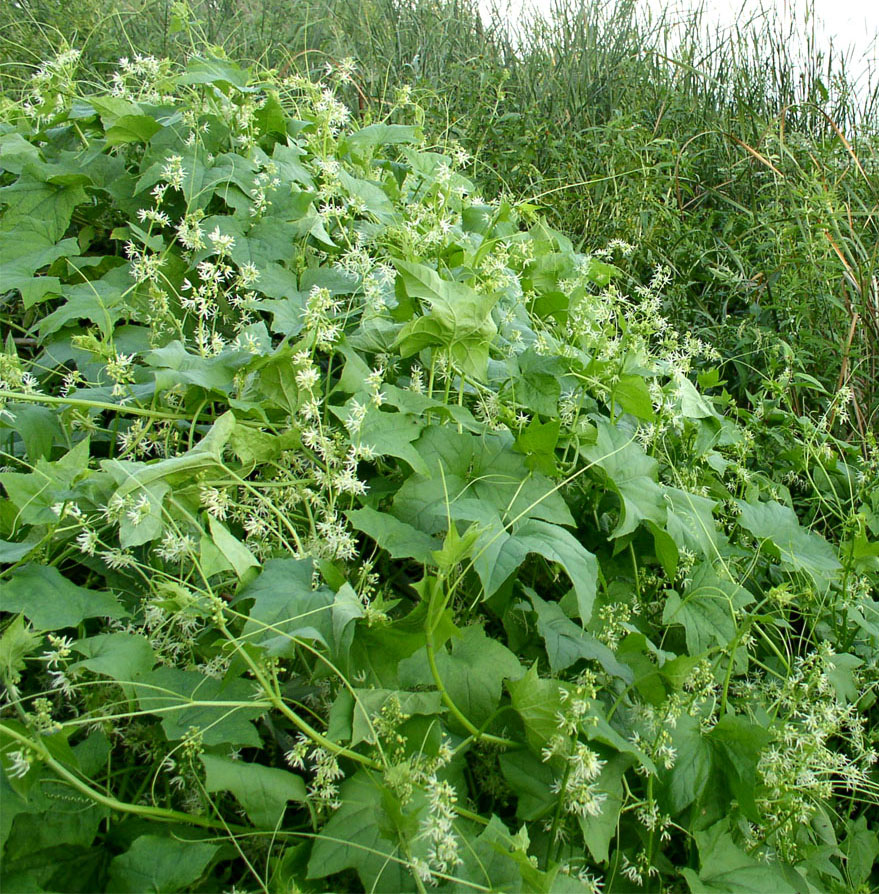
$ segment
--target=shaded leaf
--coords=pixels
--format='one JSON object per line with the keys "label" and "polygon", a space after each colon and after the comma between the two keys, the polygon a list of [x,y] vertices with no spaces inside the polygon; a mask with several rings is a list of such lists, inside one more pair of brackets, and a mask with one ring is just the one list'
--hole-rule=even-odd
{"label": "shaded leaf", "polygon": [[106,675],[120,682],[128,682],[151,670],[156,660],[152,647],[145,637],[130,633],[119,632],[103,634],[78,640],[72,645],[75,650],[86,657],[82,660],[74,662],[70,665],[70,669],[81,668]]}
{"label": "shaded leaf", "polygon": [[544,601],[532,589],[524,588],[537,614],[538,631],[545,641],[551,668],[554,674],[565,669],[581,659],[596,660],[608,674],[619,677],[627,682],[631,682],[633,678],[632,670],[619,662],[609,648],[567,617],[558,604]]}
{"label": "shaded leaf", "polygon": [[229,790],[242,806],[253,823],[261,828],[276,829],[281,822],[288,801],[305,802],[307,797],[305,784],[301,777],[285,770],[203,753],[200,757],[206,772],[206,789],[210,792]]}
{"label": "shaded leaf", "polygon": [[692,552],[700,553],[709,561],[713,561],[717,558],[726,539],[719,530],[712,513],[716,504],[714,500],[680,489],[666,486],[663,490],[668,508],[668,515],[666,529],[678,547],[688,549]]}
{"label": "shaded leaf", "polygon": [[431,553],[442,545],[433,537],[387,513],[377,511],[369,507],[361,509],[347,511],[345,515],[354,527],[376,541],[379,546],[388,551],[391,558],[413,558],[424,564],[430,564],[432,560]]}
{"label": "shaded leaf", "polygon": [[349,148],[359,152],[365,149],[373,149],[383,145],[393,145],[417,143],[420,138],[420,129],[416,126],[393,124],[375,123],[364,127],[346,136],[346,142]]}
{"label": "shaded leaf", "polygon": [[[488,637],[480,626],[473,625],[464,629],[450,640],[451,651],[440,650],[436,655],[436,662],[440,677],[453,702],[472,723],[479,725],[488,719],[500,704],[504,679],[519,679],[525,673],[517,657],[501,643]],[[399,663],[401,686],[435,685],[424,649]]]}
{"label": "shaded leaf", "polygon": [[21,612],[28,617],[36,628],[42,630],[52,630],[74,627],[86,618],[101,617],[122,618],[128,614],[115,596],[108,592],[92,590],[77,586],[68,580],[53,566],[28,564],[16,570],[12,578],[3,584],[0,605],[4,611]]}
{"label": "shaded leaf", "polygon": [[161,667],[140,675],[133,685],[141,710],[160,716],[163,730],[170,741],[178,741],[184,738],[195,728],[200,732],[205,745],[226,744],[257,747],[262,743],[251,721],[266,712],[268,705],[253,705],[258,694],[254,684],[238,678],[220,680],[197,672],[168,667]]}
{"label": "shaded leaf", "polygon": [[166,836],[147,834],[138,837],[126,852],[115,857],[110,864],[108,888],[120,894],[172,894],[189,887],[201,877],[220,849],[220,845],[195,841],[182,841]]}
{"label": "shaded leaf", "polygon": [[661,490],[657,482],[658,463],[646,454],[639,444],[615,426],[607,422],[601,422],[597,424],[598,434],[596,444],[579,448],[582,456],[602,470],[610,486],[618,494],[621,504],[620,521],[611,535],[617,538],[634,531],[641,521],[652,521],[661,526],[665,525],[667,513]]}
{"label": "shaded leaf", "polygon": [[75,208],[89,199],[81,185],[67,186],[57,186],[44,182],[26,171],[16,182],[0,189],[0,203],[7,203],[7,207],[0,219],[0,231],[13,232],[20,226],[38,233],[47,240],[54,243],[61,239],[66,231]]}
{"label": "shaded leaf", "polygon": [[802,527],[794,511],[788,507],[774,501],[751,503],[739,500],[738,505],[740,509],[739,524],[760,540],[768,540],[777,548],[783,568],[807,573],[823,592],[835,578],[841,566],[833,546],[819,535]]}
{"label": "shaded leaf", "polygon": [[308,878],[322,878],[350,868],[355,870],[366,890],[383,891],[407,891],[413,886],[409,870],[400,862],[405,859],[400,848],[394,828],[385,806],[386,799],[392,796],[382,785],[363,770],[359,771],[342,784],[339,797],[342,806],[334,812],[315,840],[308,866]]}
{"label": "shaded leaf", "polygon": [[710,564],[703,562],[697,566],[683,598],[675,591],[669,591],[662,617],[663,624],[681,624],[685,629],[687,647],[691,655],[697,655],[705,651],[713,645],[726,646],[735,636],[737,629],[736,613],[754,601],[754,597],[742,587],[719,577]]}
{"label": "shaded leaf", "polygon": [[0,482],[6,490],[10,502],[16,507],[18,520],[27,524],[55,523],[58,518],[53,508],[58,503],[62,503],[72,498],[71,486],[88,470],[89,454],[89,439],[85,438],[74,446],[65,456],[54,462],[38,459],[34,465],[34,471],[29,473],[6,472],[0,474]]}
{"label": "shaded leaf", "polygon": [[312,562],[308,560],[284,559],[270,559],[265,564],[261,574],[240,592],[236,601],[254,599],[242,636],[246,642],[261,646],[271,654],[293,654],[296,638],[317,639],[332,648],[334,642],[332,608],[334,601],[334,594],[327,588],[312,589]]}
{"label": "shaded leaf", "polygon": [[685,867],[682,871],[693,894],[707,894],[713,892],[752,894],[756,892],[771,891],[775,894],[796,894],[796,889],[790,885],[778,867],[759,862],[749,856],[734,842],[729,830],[729,822],[726,818],[704,831],[694,831],[694,837],[699,850],[700,866],[698,874],[693,870]]}

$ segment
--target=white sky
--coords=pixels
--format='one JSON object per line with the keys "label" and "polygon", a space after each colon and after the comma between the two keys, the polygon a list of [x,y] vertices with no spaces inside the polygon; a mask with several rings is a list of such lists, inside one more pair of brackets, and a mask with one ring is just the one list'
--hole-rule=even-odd
{"label": "white sky", "polygon": [[[879,0],[704,0],[704,22],[708,25],[717,24],[724,26],[733,24],[738,16],[748,20],[763,7],[776,10],[786,22],[791,18],[800,23],[804,21],[804,12],[809,6],[815,9],[815,32],[819,45],[827,51],[832,43],[835,53],[845,49],[850,61],[849,70],[852,75],[866,78],[867,71],[871,69],[874,82],[879,75]],[[654,12],[680,10],[684,12],[700,5],[698,0],[639,0]],[[550,8],[552,0],[499,0],[498,4],[502,9],[508,5],[513,15],[526,8],[535,8],[543,12]],[[490,5],[489,0],[479,0],[484,8]]]}
{"label": "white sky", "polygon": [[[826,40],[832,39],[834,46],[837,50],[851,47],[855,58],[867,54],[875,59],[879,42],[879,0],[814,0],[813,4],[803,0],[766,0],[766,8],[775,8],[786,21],[792,16],[796,21],[803,22],[806,7],[814,6],[818,34]],[[705,0],[706,18],[725,25],[734,23],[738,14],[748,17],[749,13],[758,12],[761,7],[759,0]],[[677,5],[683,9],[692,8],[695,4],[686,0],[678,0],[674,3],[664,3],[648,0],[654,10]]]}

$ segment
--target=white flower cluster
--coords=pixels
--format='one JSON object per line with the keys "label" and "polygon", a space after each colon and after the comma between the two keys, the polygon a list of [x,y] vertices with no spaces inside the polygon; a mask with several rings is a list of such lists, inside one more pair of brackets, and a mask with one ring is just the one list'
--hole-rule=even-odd
{"label": "white flower cluster", "polygon": [[40,122],[45,122],[67,109],[75,93],[75,73],[81,58],[81,50],[70,48],[59,53],[52,59],[44,62],[32,76],[28,88],[27,98],[23,105],[23,109],[34,116]]}
{"label": "white flower cluster", "polygon": [[168,98],[160,92],[161,80],[169,74],[169,64],[167,60],[160,60],[150,55],[135,54],[134,58],[123,57],[118,60],[118,69],[111,74],[111,94],[132,102],[159,103]]}
{"label": "white flower cluster", "polygon": [[[819,807],[835,794],[870,797],[874,787],[872,776],[878,753],[855,702],[847,702],[838,695],[832,679],[838,660],[830,645],[824,642],[814,651],[795,660],[790,674],[783,681],[765,680],[758,691],[773,698],[773,711],[780,718],[772,728],[773,740],[761,755],[758,771],[768,793],[758,803],[763,821],[755,832],[757,840],[772,848],[786,861],[795,861],[800,856],[803,843],[798,828],[810,823]],[[858,684],[857,673],[853,672],[854,683]]]}
{"label": "white flower cluster", "polygon": [[337,810],[340,806],[338,781],[345,776],[334,754],[322,746],[313,746],[310,739],[301,733],[292,748],[285,753],[286,762],[293,768],[311,772],[312,776],[308,788],[309,797],[313,799],[318,809]]}
{"label": "white flower cluster", "polygon": [[[428,801],[428,812],[421,825],[420,835],[428,842],[427,864],[432,871],[447,874],[453,871],[454,867],[462,862],[459,852],[459,840],[454,830],[457,796],[455,789],[448,781],[440,780],[434,775],[427,780],[426,790]],[[436,881],[431,874],[430,878]]]}

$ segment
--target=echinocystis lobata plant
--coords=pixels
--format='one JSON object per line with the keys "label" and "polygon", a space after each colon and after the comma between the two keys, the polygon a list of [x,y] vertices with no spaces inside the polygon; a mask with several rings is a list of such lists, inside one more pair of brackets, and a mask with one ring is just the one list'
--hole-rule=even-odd
{"label": "echinocystis lobata plant", "polygon": [[145,56],[122,65],[105,87],[77,83],[75,53],[45,66],[22,101],[6,104],[0,125],[4,341],[0,362],[2,637],[3,886],[10,891],[405,891],[858,890],[875,882],[878,455],[835,440],[830,422],[787,411],[785,364],[764,381],[754,412],[738,409],[722,386],[716,347],[669,324],[662,305],[670,270],[641,285],[626,271],[630,246],[618,240],[584,254],[516,196],[483,201],[460,146],[432,143],[405,91],[379,115],[348,111],[353,62],[334,63],[323,81],[245,69],[218,55],[193,56],[183,68]]}

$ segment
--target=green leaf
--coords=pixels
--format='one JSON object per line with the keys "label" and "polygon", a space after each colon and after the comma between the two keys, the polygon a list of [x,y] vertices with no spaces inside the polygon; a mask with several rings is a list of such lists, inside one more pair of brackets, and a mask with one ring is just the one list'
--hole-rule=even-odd
{"label": "green leaf", "polygon": [[26,165],[42,162],[39,149],[20,134],[15,132],[9,132],[0,135],[0,153],[4,170],[15,174],[20,175]]}
{"label": "green leaf", "polygon": [[162,389],[172,388],[181,382],[197,385],[208,390],[228,395],[233,389],[235,376],[238,371],[252,361],[253,357],[249,352],[243,350],[228,348],[218,355],[207,357],[189,353],[181,341],[174,341],[164,347],[149,352],[143,358],[146,363],[156,369],[155,378],[157,388]]}
{"label": "green leaf", "polygon": [[261,133],[265,135],[271,133],[286,137],[286,117],[283,107],[275,96],[268,94],[261,108],[254,113],[254,119]]}
{"label": "green leaf", "polygon": [[349,510],[345,514],[352,526],[374,540],[382,548],[388,551],[391,558],[413,558],[423,564],[432,564],[432,552],[439,549],[441,545],[435,538],[387,513],[377,511],[369,507],[356,510]]}
{"label": "green leaf", "polygon": [[603,262],[595,258],[589,258],[586,274],[591,280],[595,284],[602,288],[606,287],[612,279],[620,275],[620,270],[612,265]]}
{"label": "green leaf", "polygon": [[150,115],[121,115],[105,132],[105,138],[107,146],[115,146],[139,142],[146,142],[163,127]]}
{"label": "green leaf", "polygon": [[126,115],[136,115],[142,112],[142,107],[137,103],[119,96],[104,93],[90,96],[86,101],[100,117],[103,124],[107,127],[111,126],[117,119]]}
{"label": "green leaf", "polygon": [[847,836],[840,847],[846,858],[846,871],[851,887],[856,888],[866,883],[879,856],[879,836],[876,831],[868,827],[866,815],[861,815],[855,820],[850,818],[847,823]]}
{"label": "green leaf", "polygon": [[675,591],[669,591],[662,617],[663,624],[680,624],[684,626],[689,655],[698,655],[708,650],[712,645],[727,646],[737,633],[736,613],[754,601],[754,597],[742,587],[719,577],[710,564],[703,562],[697,567],[682,599]]}
{"label": "green leaf", "polygon": [[499,755],[499,764],[501,771],[515,794],[517,801],[516,817],[525,820],[536,820],[546,815],[557,806],[558,796],[551,789],[556,780],[552,768],[540,758],[525,749],[519,750],[504,752]]}
{"label": "green leaf", "polygon": [[[164,501],[171,488],[167,482],[160,480],[141,485],[136,476],[143,468],[141,464],[131,463],[133,475],[125,484],[127,493],[132,497],[136,506],[142,506],[146,511],[134,520],[126,513],[122,516],[119,526],[119,540],[121,548],[129,548],[142,545],[158,538],[164,533],[166,520],[163,510]],[[111,467],[105,466],[115,473],[125,471],[129,464],[125,461],[119,461]]]}
{"label": "green leaf", "polygon": [[[453,702],[471,722],[479,726],[490,717],[499,706],[504,679],[517,680],[525,673],[517,657],[501,643],[488,637],[480,626],[473,625],[462,630],[450,640],[451,651],[439,650],[436,655],[436,662],[440,677]],[[426,650],[422,649],[409,658],[401,661],[399,667],[400,681],[403,686],[435,685],[426,656]]]}
{"label": "green leaf", "polygon": [[678,718],[674,728],[669,730],[672,745],[678,753],[673,767],[663,775],[661,782],[667,811],[672,817],[677,815],[702,796],[711,776],[712,764],[712,749],[710,743],[702,734],[699,719],[686,714]]}
{"label": "green leaf", "polygon": [[367,211],[384,224],[389,225],[395,222],[399,217],[392,202],[379,183],[372,181],[353,177],[341,168],[338,176],[341,184],[351,197],[361,200],[365,206]]}
{"label": "green leaf", "polygon": [[[425,624],[427,620],[428,606],[426,602],[421,602],[404,617],[379,627],[361,626],[352,644],[350,658],[353,666],[358,668],[374,684],[390,688],[399,686],[399,670],[400,662],[425,646]],[[434,636],[437,648],[444,644],[456,629],[447,610],[440,618]]]}
{"label": "green leaf", "polygon": [[126,683],[151,670],[156,660],[153,650],[148,640],[143,636],[121,632],[103,634],[78,640],[73,645],[74,650],[87,657],[70,665],[70,669],[81,668],[108,676],[117,681]]}
{"label": "green leaf", "polygon": [[682,871],[693,894],[710,894],[716,892],[749,894],[771,891],[775,894],[796,894],[796,889],[790,885],[777,867],[757,862],[736,845],[729,831],[729,819],[724,819],[704,831],[693,832],[699,853],[700,868],[698,873],[685,867]]}
{"label": "green leaf", "polygon": [[622,408],[626,412],[631,414],[640,419],[650,422],[655,421],[655,414],[649,389],[644,378],[638,375],[622,375],[613,387],[612,394],[613,398]]}
{"label": "green leaf", "polygon": [[72,497],[71,487],[76,480],[88,470],[90,439],[85,438],[74,446],[65,456],[53,463],[39,458],[34,465],[34,472],[28,473],[0,472],[0,482],[6,490],[9,500],[17,509],[17,519],[26,524],[40,524],[57,522],[58,518],[52,508],[56,503],[64,502]]}
{"label": "green leaf", "polygon": [[45,182],[26,172],[14,184],[0,188],[0,202],[9,205],[0,218],[0,231],[13,232],[20,228],[38,233],[48,241],[55,243],[63,237],[76,206],[89,200],[82,186],[56,186]]}
{"label": "green leaf", "polygon": [[776,547],[783,567],[793,571],[808,573],[820,591],[825,591],[837,576],[841,566],[833,546],[819,535],[800,526],[798,518],[792,509],[774,501],[751,503],[739,500],[738,505],[740,509],[739,524],[760,540],[767,540]]}
{"label": "green leaf", "polygon": [[479,438],[448,425],[426,427],[415,445],[430,472],[430,477],[414,475],[405,481],[394,498],[394,513],[406,522],[431,534],[447,530],[449,515],[452,519],[492,523],[498,515],[503,522],[516,519],[538,518],[554,524],[574,526],[574,520],[556,485],[546,476],[528,470],[524,457],[512,451],[505,439],[490,435]]}
{"label": "green leaf", "polygon": [[700,419],[714,417],[718,415],[712,406],[710,400],[702,396],[684,374],[676,374],[674,378],[674,387],[680,402],[682,415],[691,419]]}
{"label": "green leaf", "polygon": [[36,529],[31,529],[26,540],[19,542],[13,542],[0,539],[0,564],[12,564],[16,563],[33,551],[35,547],[41,543],[42,539]]}
{"label": "green leaf", "polygon": [[119,486],[114,496],[121,498],[138,494],[160,481],[170,485],[189,483],[194,475],[200,471],[222,465],[222,452],[236,426],[235,415],[229,410],[217,419],[202,439],[191,449],[182,454],[165,459],[148,463],[136,463],[128,461],[104,460],[101,464],[103,470],[109,473]]}
{"label": "green leaf", "polygon": [[133,313],[128,295],[131,285],[130,275],[126,266],[114,266],[100,279],[63,287],[60,292],[66,301],[54,311],[41,319],[39,323],[40,336],[44,338],[60,330],[67,325],[82,320],[87,320],[97,325],[104,337],[109,339],[117,322],[122,319],[128,319]]}
{"label": "green leaf", "polygon": [[375,148],[386,145],[414,144],[420,141],[420,128],[416,126],[376,123],[364,127],[346,136],[346,142],[349,148],[357,152]]}
{"label": "green leaf", "polygon": [[17,683],[20,678],[20,673],[25,667],[25,659],[37,650],[41,644],[43,638],[41,634],[36,632],[25,622],[24,615],[19,614],[8,625],[0,638],[0,675],[8,687]]}
{"label": "green leaf", "polygon": [[303,165],[300,160],[306,153],[298,144],[289,144],[277,143],[273,148],[272,158],[276,165],[281,179],[293,183],[299,183],[311,190],[314,186],[313,177]]}
{"label": "green leaf", "polygon": [[607,422],[599,422],[596,444],[580,448],[581,454],[604,473],[610,486],[618,495],[621,503],[620,521],[611,536],[618,538],[633,532],[641,521],[652,521],[661,526],[665,525],[667,512],[661,489],[657,483],[658,463],[644,452],[640,445],[615,426]]}
{"label": "green leaf", "polygon": [[243,69],[232,61],[215,57],[194,57],[187,62],[185,73],[177,77],[177,83],[183,85],[216,85],[227,92],[229,87],[234,87],[243,90],[247,85],[250,73],[248,69]]}
{"label": "green leaf", "polygon": [[[352,438],[353,443],[371,448],[377,456],[395,456],[405,460],[413,470],[421,474],[428,474],[428,469],[419,452],[413,445],[424,427],[424,423],[415,416],[405,413],[383,411],[369,404],[357,433]],[[342,407],[332,407],[333,411],[340,419],[345,420],[351,415],[357,398],[353,398]]]}
{"label": "green leaf", "polygon": [[497,815],[493,815],[478,837],[462,852],[463,868],[459,872],[467,879],[479,879],[489,884],[492,891],[526,892],[530,894],[548,894],[552,891],[578,894],[589,890],[573,876],[565,876],[563,884],[558,884],[557,866],[546,872],[539,870],[528,853],[530,841],[525,827],[513,836]]}
{"label": "green leaf", "polygon": [[240,803],[251,820],[258,827],[275,830],[281,824],[288,801],[305,802],[307,798],[306,786],[302,778],[285,770],[208,754],[201,754],[206,773],[206,788],[209,792],[230,791]]}
{"label": "green leaf", "polygon": [[260,747],[261,740],[251,721],[265,713],[268,704],[253,704],[258,695],[254,684],[239,678],[216,679],[194,671],[186,671],[170,667],[161,667],[140,675],[133,685],[141,710],[160,716],[164,732],[169,741],[178,741],[186,737],[193,727],[200,731],[205,745],[231,744],[239,746]]}
{"label": "green leaf", "polygon": [[[16,816],[5,848],[3,866],[3,890],[6,894],[5,876],[17,865],[22,868],[42,868],[48,863],[51,868],[48,878],[57,872],[65,857],[57,858],[58,850],[74,855],[78,849],[90,847],[93,843],[100,823],[108,814],[107,809],[94,803],[77,805],[77,810],[66,809],[59,804],[59,795],[64,795],[64,789],[56,788],[49,779],[42,779],[42,785],[46,787],[48,797],[37,796],[45,805],[40,812],[21,812]],[[58,890],[61,888],[52,886],[48,890]]]}
{"label": "green leaf", "polygon": [[312,589],[312,562],[308,560],[284,559],[270,559],[265,563],[262,573],[239,593],[236,602],[249,599],[255,600],[242,633],[245,642],[260,646],[273,655],[294,654],[296,639],[316,639],[331,648],[335,643],[332,617],[333,593],[327,588]]}
{"label": "green leaf", "polygon": [[497,296],[482,294],[460,282],[442,279],[437,272],[423,265],[396,260],[396,266],[410,298],[423,298],[430,306],[430,316],[419,317],[404,326],[397,338],[402,357],[409,356],[430,345],[439,345],[448,349],[455,365],[466,374],[481,380],[485,379],[490,347],[497,333],[497,327],[491,316],[491,310],[497,300]]}
{"label": "green leaf", "polygon": [[556,680],[539,678],[535,663],[520,680],[506,682],[510,694],[513,707],[521,718],[525,726],[527,740],[533,752],[538,754],[547,741],[558,732],[557,714],[561,709],[560,686]]}
{"label": "green leaf", "polygon": [[759,822],[761,818],[760,811],[755,801],[755,794],[758,784],[757,764],[761,753],[772,737],[766,729],[742,716],[727,714],[719,720],[708,736],[708,740],[716,756],[716,765],[723,768],[728,783],[746,816],[754,822]]}
{"label": "green leaf", "polygon": [[0,231],[0,277],[4,290],[19,289],[25,308],[29,308],[43,300],[48,293],[61,293],[61,284],[57,277],[35,276],[36,272],[51,264],[59,258],[78,254],[78,243],[72,238],[56,242],[48,237],[46,233],[24,225],[11,231]]}
{"label": "green leaf", "polygon": [[523,588],[536,611],[538,631],[545,642],[551,669],[554,674],[569,667],[580,659],[596,660],[607,673],[629,682],[634,678],[631,669],[619,662],[610,649],[567,617],[557,603],[543,601],[531,588]]}
{"label": "green leaf", "polygon": [[[509,399],[537,414],[552,418],[558,415],[558,401],[561,391],[560,379],[567,371],[558,357],[540,355],[531,347],[507,361],[511,371],[511,381],[503,393],[505,397],[509,391]],[[553,425],[552,421],[546,424]]]}
{"label": "green leaf", "polygon": [[597,790],[605,795],[600,814],[596,816],[578,816],[578,820],[584,840],[594,860],[604,864],[609,858],[609,845],[617,834],[620,814],[623,803],[623,791],[622,778],[632,759],[621,755],[607,761],[595,783]]}
{"label": "green leaf", "polygon": [[863,661],[855,656],[847,653],[837,653],[829,660],[826,675],[832,684],[840,701],[844,703],[856,703],[862,694],[854,676],[854,671],[863,665]]}
{"label": "green leaf", "polygon": [[[598,569],[596,557],[590,553],[565,529],[538,519],[529,519],[515,527],[513,533],[508,533],[496,515],[492,517],[490,511],[478,513],[476,520],[483,522],[484,529],[477,543],[474,566],[483,584],[485,598],[490,597],[521,564],[530,553],[535,553],[550,561],[558,562],[565,570],[573,584],[580,616],[585,620],[590,619],[596,593]],[[466,506],[472,510],[478,508],[471,500]]]}
{"label": "green leaf", "polygon": [[422,692],[407,692],[378,688],[370,689],[354,688],[351,694],[353,695],[351,737],[350,743],[352,747],[364,741],[374,745],[377,740],[373,723],[380,714],[382,707],[391,699],[398,701],[402,712],[409,715],[434,715],[445,712],[440,693],[436,691]]}
{"label": "green leaf", "polygon": [[346,581],[335,594],[332,610],[332,625],[335,648],[335,660],[343,670],[350,666],[350,652],[356,629],[356,620],[366,615],[363,603],[352,587]]}
{"label": "green leaf", "polygon": [[675,579],[679,561],[679,552],[677,544],[667,531],[652,522],[648,522],[647,526],[653,537],[655,554],[670,581]]}
{"label": "green leaf", "polygon": [[[0,769],[0,802],[4,806],[0,814],[0,847],[4,846],[13,825],[15,819],[20,813],[38,812],[42,807],[19,793],[11,786],[5,770]],[[7,873],[3,872],[4,886],[5,888],[5,877]]]}
{"label": "green leaf", "polygon": [[408,892],[414,885],[405,863],[405,856],[401,851],[394,825],[386,807],[390,793],[364,770],[360,770],[342,784],[339,796],[342,805],[334,812],[315,840],[308,866],[308,878],[321,878],[349,869],[355,869],[366,891]]}
{"label": "green leaf", "polygon": [[668,508],[667,531],[678,547],[702,554],[709,561],[713,561],[717,558],[726,539],[719,530],[712,514],[716,502],[708,498],[673,487],[665,486],[663,490]]}
{"label": "green leaf", "polygon": [[28,564],[16,570],[12,578],[3,584],[0,605],[4,611],[23,612],[38,630],[53,630],[74,627],[86,618],[99,617],[122,618],[128,614],[113,594],[77,586],[68,580],[53,566]]}
{"label": "green leaf", "polygon": [[24,443],[27,458],[34,462],[39,459],[50,460],[52,449],[56,441],[63,443],[64,437],[57,412],[41,406],[32,404],[6,404],[6,414],[0,422],[0,426],[11,429],[17,433]]}
{"label": "green leaf", "polygon": [[535,417],[516,439],[515,448],[529,457],[529,468],[539,471],[551,476],[557,473],[557,466],[555,454],[555,449],[559,439],[560,423],[558,419],[542,423]]}
{"label": "green leaf", "polygon": [[230,533],[223,524],[211,516],[208,520],[212,539],[219,550],[228,561],[240,580],[247,578],[251,569],[260,567],[260,562],[244,544]]}
{"label": "green leaf", "polygon": [[554,561],[562,566],[570,579],[576,596],[578,613],[583,625],[590,620],[597,590],[598,572],[598,563],[596,557],[591,553],[567,530],[559,526],[537,519],[529,519],[516,527],[512,538],[520,548],[530,553],[537,553],[549,561]]}
{"label": "green leaf", "polygon": [[126,852],[112,859],[109,869],[108,889],[121,894],[171,894],[190,888],[203,874],[220,849],[221,845],[203,842],[180,840],[171,837],[152,834],[138,836]]}
{"label": "green leaf", "polygon": [[274,460],[280,455],[283,442],[281,438],[248,426],[239,424],[235,427],[230,438],[230,444],[231,448],[240,461],[246,466],[254,466]]}

